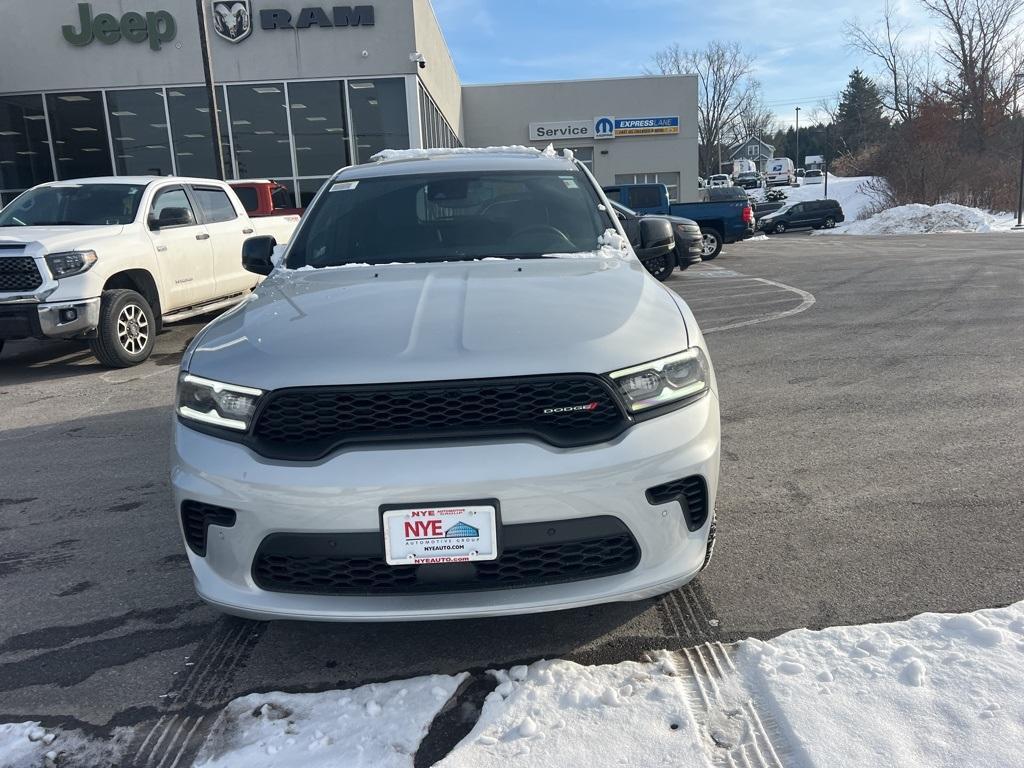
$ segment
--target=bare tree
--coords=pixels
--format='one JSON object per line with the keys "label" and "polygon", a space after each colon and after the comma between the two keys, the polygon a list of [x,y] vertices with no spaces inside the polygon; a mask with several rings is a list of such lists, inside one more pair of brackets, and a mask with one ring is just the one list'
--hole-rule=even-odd
{"label": "bare tree", "polygon": [[848,45],[874,58],[881,65],[882,73],[878,83],[885,107],[900,121],[907,122],[913,119],[921,91],[925,88],[930,77],[930,49],[926,46],[909,45],[905,40],[909,25],[898,20],[895,8],[891,0],[884,0],[881,19],[872,25],[865,25],[859,22],[844,22],[844,32]]}
{"label": "bare tree", "polygon": [[1021,51],[1017,38],[1016,21],[1024,7],[1024,0],[921,0],[923,6],[938,20],[944,31],[937,55],[949,68],[947,79],[937,87],[939,92],[957,104],[969,129],[969,148],[979,151],[985,148],[993,121],[999,122],[1010,109],[1017,92],[1015,76],[1021,63]]}
{"label": "bare tree", "polygon": [[721,145],[727,140],[729,132],[758,91],[758,86],[752,75],[754,59],[736,43],[713,41],[701,50],[686,51],[674,44],[658,52],[652,57],[653,72],[663,74],[696,74],[698,78],[698,133],[701,146],[701,166],[707,174],[718,167],[717,157],[721,151]]}
{"label": "bare tree", "polygon": [[749,95],[749,100],[742,108],[728,131],[728,138],[733,145],[741,143],[751,136],[764,140],[774,134],[777,126],[777,114],[766,105],[759,84],[755,84],[755,91]]}

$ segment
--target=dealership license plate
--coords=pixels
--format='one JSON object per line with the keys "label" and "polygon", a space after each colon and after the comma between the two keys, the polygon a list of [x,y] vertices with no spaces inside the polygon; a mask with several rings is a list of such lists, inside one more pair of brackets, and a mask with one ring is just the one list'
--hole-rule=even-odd
{"label": "dealership license plate", "polygon": [[495,560],[498,556],[497,541],[497,509],[495,505],[481,504],[433,506],[385,509],[382,520],[384,533],[386,562],[390,565],[412,565],[452,563]]}

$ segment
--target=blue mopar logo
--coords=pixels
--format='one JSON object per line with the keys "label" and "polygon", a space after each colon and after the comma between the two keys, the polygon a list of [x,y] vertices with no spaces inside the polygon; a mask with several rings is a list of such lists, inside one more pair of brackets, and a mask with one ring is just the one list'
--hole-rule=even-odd
{"label": "blue mopar logo", "polygon": [[612,136],[615,132],[615,124],[613,119],[606,117],[598,118],[595,123],[595,135],[600,136]]}
{"label": "blue mopar logo", "polygon": [[461,521],[449,528],[445,535],[446,538],[475,538],[480,536],[480,530]]}

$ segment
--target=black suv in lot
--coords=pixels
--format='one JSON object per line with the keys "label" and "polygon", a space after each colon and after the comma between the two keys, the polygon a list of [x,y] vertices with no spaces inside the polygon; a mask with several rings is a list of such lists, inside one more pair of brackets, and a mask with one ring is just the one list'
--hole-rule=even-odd
{"label": "black suv in lot", "polygon": [[783,233],[789,230],[802,228],[829,229],[846,220],[838,200],[818,200],[794,203],[761,218],[758,223],[758,228],[769,234]]}

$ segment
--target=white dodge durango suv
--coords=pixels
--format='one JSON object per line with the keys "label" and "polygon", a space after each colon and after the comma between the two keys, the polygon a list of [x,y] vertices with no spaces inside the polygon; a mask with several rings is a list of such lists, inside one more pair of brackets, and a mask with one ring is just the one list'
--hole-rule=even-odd
{"label": "white dodge durango suv", "polygon": [[[706,567],[713,543],[720,446],[718,392],[704,339],[687,304],[644,271],[596,181],[570,154],[509,149],[384,152],[375,163],[344,169],[322,188],[283,256],[271,237],[252,238],[243,247],[246,267],[268,277],[248,299],[200,332],[183,357],[177,399],[172,480],[176,507],[199,595],[226,612],[253,618],[366,621],[473,617],[553,610],[650,597],[682,586]],[[643,222],[643,248],[673,247],[670,224],[654,218]]]}

